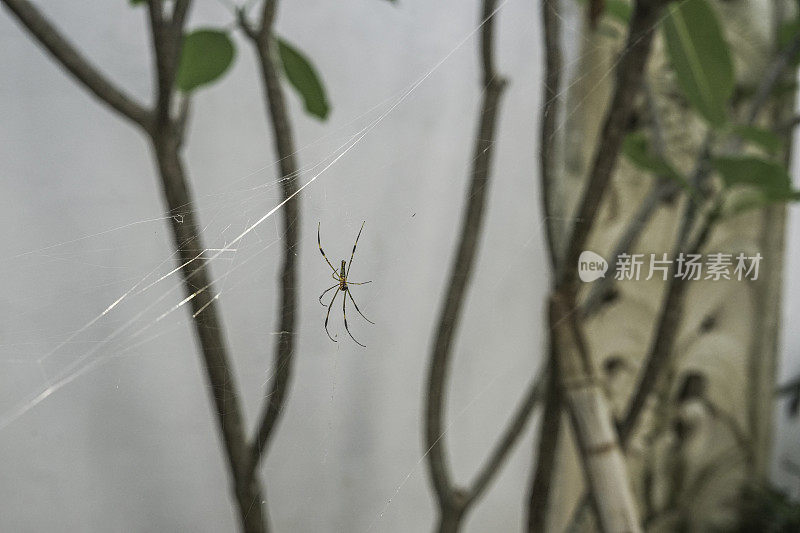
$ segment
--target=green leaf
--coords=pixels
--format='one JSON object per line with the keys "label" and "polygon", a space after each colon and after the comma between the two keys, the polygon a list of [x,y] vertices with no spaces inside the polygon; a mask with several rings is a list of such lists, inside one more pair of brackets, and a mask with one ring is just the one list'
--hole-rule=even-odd
{"label": "green leaf", "polygon": [[144,4],[149,0],[129,0],[129,4],[132,6],[135,6]]}
{"label": "green leaf", "polygon": [[726,187],[732,188],[740,186],[753,187],[761,191],[767,199],[780,200],[791,199],[794,195],[791,186],[791,180],[785,168],[778,163],[752,156],[737,156],[735,157],[720,157],[712,159],[712,165],[721,176]]}
{"label": "green leaf", "polygon": [[306,111],[310,114],[322,120],[326,118],[330,109],[322,83],[314,68],[305,55],[281,38],[277,39],[279,55],[288,80],[303,100]]}
{"label": "green leaf", "polygon": [[616,19],[626,25],[629,23],[631,17],[632,9],[631,4],[623,0],[607,0],[605,10],[606,14],[612,18]]}
{"label": "green leaf", "polygon": [[635,132],[626,136],[623,142],[622,149],[622,153],[637,167],[661,177],[669,178],[675,181],[692,195],[696,197],[696,192],[685,177],[679,172],[667,161],[663,158],[650,152],[647,140],[644,134],[640,132]]}
{"label": "green leaf", "polygon": [[734,126],[733,132],[744,140],[752,143],[762,148],[770,154],[775,154],[781,149],[782,141],[778,135],[768,130],[755,127],[742,125],[743,126]]}
{"label": "green leaf", "polygon": [[235,47],[227,32],[220,30],[207,28],[194,31],[184,36],[181,57],[176,80],[177,87],[184,92],[188,92],[218,79],[225,73],[232,63],[235,55]]}
{"label": "green leaf", "polygon": [[664,20],[663,26],[668,53],[677,77],[678,83],[687,99],[698,112],[713,126],[720,127],[726,123],[728,102],[734,90],[734,72],[728,45],[724,39],[716,14],[706,0],[687,0],[671,3],[667,9],[668,13]]}

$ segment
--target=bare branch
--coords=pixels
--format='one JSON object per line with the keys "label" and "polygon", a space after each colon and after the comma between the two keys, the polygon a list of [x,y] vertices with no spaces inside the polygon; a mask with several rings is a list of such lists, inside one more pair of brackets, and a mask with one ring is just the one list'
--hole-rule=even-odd
{"label": "bare branch", "polygon": [[276,340],[274,364],[274,378],[259,420],[251,452],[250,468],[254,470],[270,444],[276,426],[284,406],[292,373],[297,317],[297,288],[298,284],[297,261],[299,246],[299,231],[300,221],[299,200],[295,198],[297,191],[296,179],[297,169],[293,136],[277,66],[275,62],[275,40],[272,34],[272,26],[275,17],[276,1],[266,0],[264,4],[264,14],[261,27],[256,31],[252,30],[243,11],[239,11],[239,23],[255,47],[259,62],[269,115],[269,121],[272,126],[275,150],[278,156],[282,190],[284,200],[290,199],[281,210],[285,229],[283,244],[283,260],[280,282],[281,295],[279,304],[280,316],[278,327],[279,334]]}
{"label": "bare branch", "polygon": [[150,129],[152,121],[151,113],[144,107],[136,102],[110,81],[85,58],[33,4],[26,0],[2,0],[3,4],[16,16],[19,21],[29,32],[72,76],[105,104],[126,118],[146,130]]}
{"label": "bare branch", "polygon": [[[677,276],[670,270],[668,285],[657,324],[657,329],[646,358],[644,368],[623,420],[618,425],[619,441],[625,446],[636,424],[648,398],[667,365],[671,355],[683,314],[683,302],[689,281]],[[687,254],[696,254],[702,249],[719,215],[719,206],[713,208],[706,218],[694,242],[688,246]],[[680,244],[676,252],[684,250]]]}
{"label": "bare branch", "polygon": [[[661,202],[675,195],[679,190],[678,184],[668,178],[659,176],[643,200],[614,247],[611,257],[615,258],[630,251],[649,222]],[[663,125],[657,109],[655,97],[647,80],[643,78],[642,85],[649,112],[649,124],[652,137],[654,152],[662,158],[666,158],[666,145],[663,132]],[[606,296],[613,292],[614,276],[600,278],[592,287],[582,306],[583,317],[587,318],[600,309],[600,305]]]}
{"label": "bare branch", "polygon": [[537,533],[546,530],[546,523],[552,489],[553,478],[556,468],[555,458],[560,438],[563,401],[561,378],[558,368],[555,350],[551,346],[549,357],[548,373],[545,377],[547,387],[535,458],[536,466],[533,472],[529,493],[527,529],[528,533]]}
{"label": "bare branch", "polygon": [[183,98],[177,119],[173,117],[170,109],[174,96],[174,82],[178,67],[186,12],[190,6],[190,1],[181,2],[178,22],[165,21],[162,0],[151,0],[148,5],[156,68],[157,88],[156,119],[151,135],[162,183],[163,194],[171,212],[182,216],[171,219],[174,243],[178,252],[187,296],[191,296],[192,318],[202,353],[206,377],[212,392],[218,429],[222,438],[231,475],[242,528],[247,533],[261,533],[268,530],[267,518],[260,485],[250,469],[250,456],[243,411],[222,323],[220,319],[211,283],[211,276],[206,263],[192,260],[204,251],[199,225],[191,208],[192,196],[180,153],[189,106],[188,96]]}
{"label": "bare branch", "polygon": [[464,494],[453,487],[446,454],[443,412],[445,403],[447,376],[449,369],[452,347],[466,290],[472,271],[483,221],[494,143],[497,115],[505,81],[494,71],[492,55],[495,0],[484,0],[481,35],[481,52],[484,88],[479,124],[475,142],[473,165],[464,218],[462,222],[458,247],[451,269],[448,287],[440,315],[430,359],[425,407],[425,428],[424,435],[429,473],[440,508],[440,531],[455,528],[466,506]]}
{"label": "bare branch", "polygon": [[754,123],[760,112],[764,107],[777,84],[784,75],[791,62],[800,52],[800,35],[796,35],[789,44],[777,57],[763,78],[752,104],[751,110],[748,116],[748,123]]}
{"label": "bare branch", "polygon": [[176,0],[171,22],[174,28],[182,28],[184,27],[187,14],[192,2],[189,0]]}
{"label": "bare branch", "polygon": [[[154,56],[156,75],[155,83],[156,87],[156,121],[155,128],[161,133],[172,125],[170,113],[172,100],[174,95],[174,83],[177,72],[182,41],[182,26],[173,26],[172,22],[164,19],[164,8],[162,0],[151,0],[147,2],[150,25],[152,44],[155,51]],[[184,7],[188,9],[189,1]]]}
{"label": "bare branch", "polygon": [[553,206],[552,189],[556,177],[554,160],[556,156],[556,132],[559,106],[557,99],[560,91],[562,63],[560,36],[560,21],[558,16],[559,0],[541,0],[545,58],[545,73],[543,85],[543,102],[540,129],[540,167],[541,201],[545,223],[545,231],[551,266],[555,271],[558,254],[555,231],[552,215]]}
{"label": "bare branch", "polygon": [[262,35],[270,32],[273,25],[277,7],[277,0],[264,0],[263,8],[259,25],[259,30]]}
{"label": "bare branch", "polygon": [[489,456],[467,492],[467,497],[470,503],[480,497],[499,471],[502,465],[526,427],[535,406],[542,398],[543,388],[547,375],[540,372],[534,377],[502,436]]}
{"label": "bare branch", "polygon": [[616,164],[628,121],[633,109],[636,93],[640,90],[644,72],[644,67],[651,49],[652,39],[659,13],[666,2],[662,0],[636,0],[626,43],[617,66],[614,94],[601,131],[594,159],[584,192],[575,215],[575,220],[558,277],[557,287],[571,287],[575,280],[577,260],[589,237],[603,197]]}

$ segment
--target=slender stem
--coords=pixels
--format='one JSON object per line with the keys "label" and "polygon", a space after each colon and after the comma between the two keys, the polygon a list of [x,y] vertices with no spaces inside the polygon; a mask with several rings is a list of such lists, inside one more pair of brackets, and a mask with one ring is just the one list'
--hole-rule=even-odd
{"label": "slender stem", "polygon": [[616,71],[616,81],[613,97],[601,130],[593,162],[584,191],[575,215],[575,220],[557,279],[557,287],[569,287],[571,292],[575,281],[577,260],[587,241],[591,232],[609,181],[614,170],[630,116],[633,110],[635,97],[641,87],[644,74],[644,67],[650,52],[653,36],[660,11],[666,2],[662,0],[638,0],[635,4],[625,48],[622,53]]}
{"label": "slender stem", "polygon": [[800,52],[800,35],[795,35],[791,42],[777,56],[763,78],[752,104],[750,112],[748,115],[748,123],[753,124],[757,118],[760,111],[764,108],[776,85],[784,76],[791,62]]}
{"label": "slender stem", "polygon": [[[625,446],[646,404],[646,400],[655,388],[656,384],[664,372],[671,355],[683,314],[683,304],[689,281],[670,272],[666,293],[657,322],[657,329],[646,358],[643,370],[623,420],[618,425],[620,443]],[[717,209],[714,209],[707,217],[694,243],[689,245],[687,253],[696,254],[701,250],[707,240],[718,217]],[[680,244],[676,252],[684,250]]]}
{"label": "slender stem", "polygon": [[536,465],[532,476],[528,499],[527,532],[532,533],[546,531],[547,515],[555,470],[555,459],[561,432],[561,419],[563,403],[562,385],[554,350],[551,346],[550,353],[548,371],[546,378],[546,386],[545,401],[536,452]]}
{"label": "slender stem", "polygon": [[69,40],[54,26],[45,17],[33,4],[26,0],[1,0],[27,30],[49,53],[57,61],[80,83],[106,105],[145,130],[151,130],[152,114],[109,80],[77,50]]}
{"label": "slender stem", "polygon": [[446,454],[446,443],[444,427],[444,410],[447,381],[453,342],[461,312],[464,297],[474,263],[483,220],[489,181],[499,103],[505,83],[494,70],[492,55],[493,48],[495,0],[483,0],[483,24],[481,30],[481,52],[484,87],[478,130],[475,143],[473,164],[464,218],[462,222],[458,247],[451,269],[448,286],[440,315],[431,353],[425,401],[424,439],[429,473],[440,511],[440,531],[446,530],[445,526],[455,528],[467,504],[463,494],[453,486]]}
{"label": "slender stem", "polygon": [[160,131],[171,127],[171,105],[174,95],[174,85],[182,42],[182,26],[174,26],[171,20],[164,20],[164,8],[162,0],[151,0],[147,2],[153,47],[156,51],[154,58],[156,78],[155,82],[156,90],[156,113],[155,129]]}
{"label": "slender stem", "polygon": [[545,233],[551,266],[555,271],[558,254],[556,247],[557,238],[553,217],[553,186],[557,178],[555,166],[556,150],[556,131],[559,107],[557,99],[560,91],[562,66],[560,22],[558,12],[560,0],[542,0],[541,5],[545,58],[545,73],[543,85],[543,100],[540,127],[540,168],[541,200],[545,221]]}
{"label": "slender stem", "polygon": [[234,479],[234,488],[243,530],[249,533],[262,531],[261,500],[260,489],[248,480],[246,469],[249,459],[247,450],[243,411],[221,322],[219,318],[207,264],[195,259],[205,249],[199,231],[199,225],[191,208],[192,197],[174,136],[162,136],[152,139],[159,172],[162,180],[165,201],[174,217],[170,218],[173,234],[174,244],[178,251],[178,263],[183,265],[181,272],[185,286],[184,291],[187,297],[194,296],[189,300],[194,318],[193,323],[203,358],[205,372],[214,402],[216,419],[230,469]]}
{"label": "slender stem", "polygon": [[542,398],[545,380],[540,372],[532,380],[524,396],[502,435],[466,493],[470,502],[479,499],[485,490],[494,478],[526,427],[535,406]]}
{"label": "slender stem", "polygon": [[172,218],[173,233],[184,278],[187,297],[192,296],[193,321],[200,344],[207,377],[215,404],[217,420],[234,483],[234,488],[241,526],[246,533],[261,533],[267,531],[266,511],[260,486],[251,473],[244,415],[222,324],[220,322],[206,262],[190,261],[204,250],[198,224],[195,220],[191,192],[180,155],[180,148],[183,138],[182,116],[173,119],[170,111],[183,36],[183,24],[191,4],[188,0],[175,7],[179,22],[164,19],[163,6],[159,0],[152,0],[148,4],[155,57],[157,86],[156,120],[152,135],[153,145],[162,179],[164,197],[172,214],[182,216]]}
{"label": "slender stem", "polygon": [[[612,259],[630,251],[636,243],[658,207],[663,200],[677,192],[678,188],[673,182],[660,180],[653,184],[631,219],[617,242],[611,255]],[[590,317],[600,309],[606,295],[611,294],[614,290],[615,281],[613,276],[608,276],[598,280],[592,286],[581,307],[581,312],[585,320]]]}
{"label": "slender stem", "polygon": [[264,10],[259,28],[253,31],[240,11],[240,23],[254,45],[257,55],[266,97],[266,104],[273,133],[274,145],[278,158],[283,198],[288,200],[282,210],[285,234],[283,241],[283,262],[281,267],[278,336],[276,340],[274,363],[274,378],[259,420],[251,456],[251,468],[255,469],[271,443],[277,423],[284,407],[292,374],[296,326],[298,318],[297,306],[299,234],[300,221],[299,200],[295,198],[297,191],[296,179],[297,167],[292,130],[276,61],[275,40],[272,29],[276,14],[277,2],[269,0],[264,2]]}

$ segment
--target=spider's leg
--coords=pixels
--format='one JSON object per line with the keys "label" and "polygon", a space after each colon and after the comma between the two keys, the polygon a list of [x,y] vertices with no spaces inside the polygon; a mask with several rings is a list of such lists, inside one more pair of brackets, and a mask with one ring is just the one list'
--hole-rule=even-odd
{"label": "spider's leg", "polygon": [[357,304],[352,296],[352,294],[350,290],[346,290],[347,294],[350,298],[358,313],[366,320],[372,324],[376,324],[373,322],[364,315],[363,314],[358,307]]}
{"label": "spider's leg", "polygon": [[328,309],[324,325],[326,333],[333,342],[337,342],[330,334],[327,327],[328,325],[329,317],[333,303],[338,295],[338,291],[337,291],[328,306]]}
{"label": "spider's leg", "polygon": [[321,223],[318,223],[318,243],[319,249],[323,257],[332,269],[334,273],[337,273],[336,269],[333,266],[326,256],[323,249],[322,248],[321,244],[320,229]]}
{"label": "spider's leg", "polygon": [[351,258],[347,266],[347,268],[345,278],[348,274],[349,276],[349,271],[352,264],[354,254],[356,250],[356,247],[365,223],[365,221],[363,221],[352,250],[351,257]]}
{"label": "spider's leg", "polygon": [[[344,325],[347,332],[354,341],[361,346],[366,348],[366,346],[358,341],[350,332],[348,326],[346,316],[346,304],[347,298],[343,296],[343,309]],[[349,291],[344,291],[347,292]]]}
{"label": "spider's leg", "polygon": [[338,284],[326,289],[319,297],[319,301],[320,303],[324,308],[327,305],[322,302],[322,297],[331,290],[339,286]]}
{"label": "spider's leg", "polygon": [[362,285],[367,284],[372,282],[372,280],[364,282],[350,282],[348,279],[347,284],[350,285]]}

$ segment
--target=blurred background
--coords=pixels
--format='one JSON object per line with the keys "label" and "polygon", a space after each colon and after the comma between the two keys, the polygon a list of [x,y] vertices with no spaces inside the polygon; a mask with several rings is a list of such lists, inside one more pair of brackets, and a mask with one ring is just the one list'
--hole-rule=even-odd
{"label": "blurred background", "polygon": [[[88,97],[3,12],[0,24],[0,240],[0,485],[0,531],[234,531],[237,526],[220,443],[178,276],[164,209],[146,138]],[[342,3],[302,0],[282,4],[276,30],[311,57],[325,84],[333,111],[325,124],[307,116],[293,93],[288,96],[303,173],[299,183],[317,177],[301,194],[300,323],[294,380],[276,439],[261,470],[276,531],[427,531],[435,513],[424,464],[421,434],[422,395],[430,343],[454,246],[471,158],[480,90],[476,35],[479,3],[363,0]],[[507,0],[499,12],[497,67],[511,82],[502,105],[485,230],[455,349],[447,416],[449,444],[457,479],[471,479],[538,367],[542,352],[543,301],[548,283],[538,195],[537,135],[542,68],[538,8],[529,2]],[[222,81],[196,93],[187,142],[187,163],[207,246],[222,249],[281,201],[274,156],[253,51],[238,35],[236,65]],[[271,216],[211,262],[223,316],[251,428],[271,377],[281,232],[278,216]],[[138,99],[150,102],[151,55],[144,12],[123,1],[100,3],[78,0],[41,5],[47,14],[93,60]],[[534,448],[531,428],[482,502],[471,512],[466,531],[519,530]],[[323,245],[334,266],[347,257],[362,221],[366,221],[351,275],[355,281],[374,281],[353,290],[360,307],[374,326],[352,313],[350,330],[366,349],[348,339],[335,305],[329,328],[339,343],[326,338],[318,295],[334,282],[315,244],[317,222],[321,223]],[[790,216],[780,383],[800,373],[800,334],[791,318],[800,314],[800,240],[796,206]],[[800,497],[800,479],[785,466],[800,459],[800,426],[776,403],[775,482]],[[201,0],[193,8],[188,28],[232,25],[235,19],[225,1]],[[362,128],[388,111],[378,125],[328,168],[338,149]],[[566,41],[578,17],[568,9]]]}

